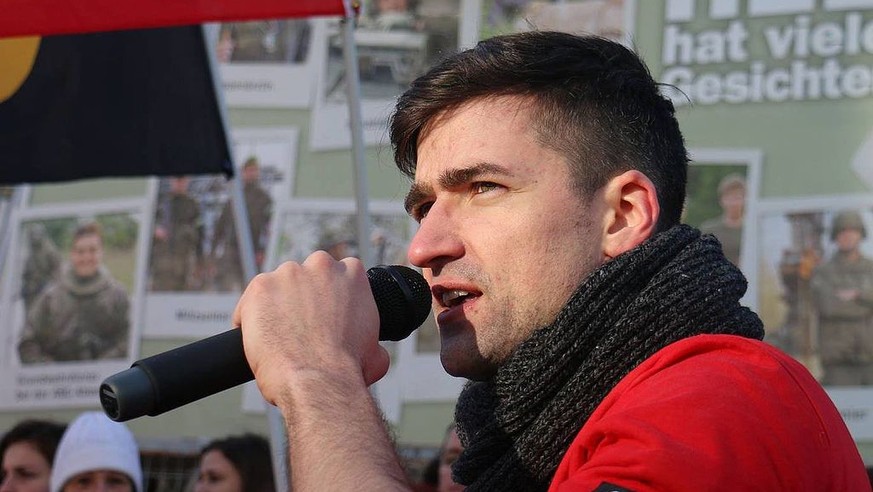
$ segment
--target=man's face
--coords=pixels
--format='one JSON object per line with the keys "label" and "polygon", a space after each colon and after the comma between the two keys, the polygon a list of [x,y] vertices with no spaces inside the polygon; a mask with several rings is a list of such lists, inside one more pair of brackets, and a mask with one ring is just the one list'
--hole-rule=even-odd
{"label": "man's face", "polygon": [[603,261],[601,245],[604,206],[594,199],[589,204],[574,191],[566,159],[537,143],[524,100],[512,96],[486,100],[476,100],[432,122],[420,138],[415,182],[407,198],[408,207],[421,224],[408,249],[410,262],[423,268],[432,290],[434,310],[441,337],[441,361],[450,374],[479,380],[489,378],[512,351],[536,329],[551,323],[586,274]]}
{"label": "man's face", "polygon": [[720,197],[720,204],[727,216],[734,219],[738,219],[742,217],[745,203],[745,189],[741,187],[733,187],[726,190]]}
{"label": "man's face", "polygon": [[95,234],[86,234],[75,239],[70,252],[70,258],[75,274],[81,277],[89,277],[96,274],[101,263],[103,251],[101,238]]}
{"label": "man's face", "polygon": [[852,252],[858,249],[861,243],[863,236],[860,230],[850,228],[848,229],[844,229],[837,233],[835,240],[838,250],[845,253]]}
{"label": "man's face", "polygon": [[183,194],[187,193],[189,181],[189,177],[171,177],[170,180],[170,186],[172,193],[177,194]]}
{"label": "man's face", "polygon": [[242,174],[244,183],[257,183],[259,179],[259,167],[256,165],[250,165],[243,168]]}

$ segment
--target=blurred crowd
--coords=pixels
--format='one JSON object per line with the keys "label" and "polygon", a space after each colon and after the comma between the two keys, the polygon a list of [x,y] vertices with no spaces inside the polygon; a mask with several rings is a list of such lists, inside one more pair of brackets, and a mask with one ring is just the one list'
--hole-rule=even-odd
{"label": "blurred crowd", "polygon": [[[149,480],[143,469],[140,450],[134,436],[125,424],[113,421],[99,411],[85,411],[68,424],[48,420],[26,419],[4,432],[0,441],[0,492],[163,492],[161,484]],[[249,432],[214,439],[200,449],[197,465],[190,472],[184,488],[185,492],[273,492],[277,491],[270,440],[260,435]],[[447,430],[441,446],[423,470],[410,470],[410,484],[418,491],[458,492],[464,488],[452,481],[451,466],[462,449],[455,427],[451,425]]]}

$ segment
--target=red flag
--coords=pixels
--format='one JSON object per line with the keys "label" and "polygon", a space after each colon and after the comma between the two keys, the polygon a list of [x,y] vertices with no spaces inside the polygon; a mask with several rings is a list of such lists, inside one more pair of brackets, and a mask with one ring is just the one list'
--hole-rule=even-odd
{"label": "red flag", "polygon": [[236,21],[256,19],[344,15],[343,0],[183,0],[179,1],[99,0],[4,0],[0,17],[0,37],[80,33],[196,24],[217,21]]}

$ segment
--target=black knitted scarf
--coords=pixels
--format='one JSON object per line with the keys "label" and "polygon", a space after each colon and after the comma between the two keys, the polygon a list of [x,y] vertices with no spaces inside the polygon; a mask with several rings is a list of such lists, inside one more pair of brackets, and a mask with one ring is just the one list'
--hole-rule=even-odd
{"label": "black knitted scarf", "polygon": [[717,240],[683,224],[655,236],[642,245],[602,265],[586,278],[551,325],[538,330],[517,348],[490,381],[469,383],[461,394],[456,411],[458,432],[465,449],[453,469],[457,481],[468,484],[468,491],[546,490],[567,448],[596,407],[624,376],[660,349],[672,343],[699,334],[732,334],[762,340],[764,332],[758,316],[738,303],[748,284],[738,269],[726,259]]}

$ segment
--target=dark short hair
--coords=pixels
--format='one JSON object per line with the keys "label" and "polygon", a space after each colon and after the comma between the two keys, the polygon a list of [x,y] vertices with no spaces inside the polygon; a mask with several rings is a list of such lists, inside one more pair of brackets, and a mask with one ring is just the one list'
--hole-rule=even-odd
{"label": "dark short hair", "polygon": [[206,445],[201,452],[201,457],[209,451],[218,451],[231,462],[236,470],[240,474],[243,490],[254,492],[275,492],[275,487],[270,446],[266,438],[256,434],[248,433],[238,436],[231,436],[213,441]]}
{"label": "dark short hair", "polygon": [[58,444],[66,428],[64,424],[46,420],[27,419],[20,422],[8,431],[0,440],[0,465],[2,465],[5,453],[12,445],[22,442],[30,443],[51,466]]}
{"label": "dark short hair", "polygon": [[390,122],[390,137],[398,168],[410,178],[414,177],[419,139],[422,131],[437,117],[472,100],[498,96],[523,96],[533,101],[532,115],[540,144],[564,155],[570,164],[575,186],[584,196],[593,194],[612,178],[628,170],[636,169],[648,176],[656,186],[661,212],[658,231],[679,223],[685,196],[688,157],[672,103],[660,93],[659,87],[642,61],[631,49],[605,38],[546,31],[533,31],[495,37],[482,41],[475,47],[448,57],[417,79],[399,99]]}

